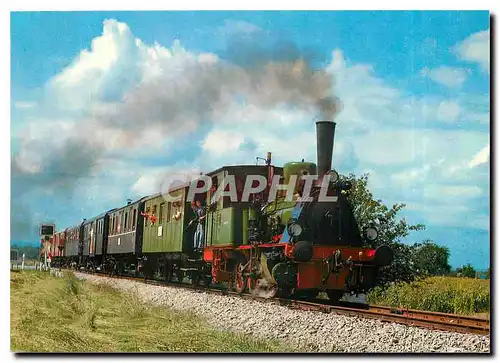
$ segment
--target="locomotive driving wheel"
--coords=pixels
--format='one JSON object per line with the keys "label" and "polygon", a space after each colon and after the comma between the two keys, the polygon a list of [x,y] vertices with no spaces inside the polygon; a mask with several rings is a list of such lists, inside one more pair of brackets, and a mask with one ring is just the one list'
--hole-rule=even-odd
{"label": "locomotive driving wheel", "polygon": [[201,278],[201,274],[198,272],[194,272],[194,270],[191,274],[191,284],[192,286],[196,286],[199,285]]}
{"label": "locomotive driving wheel", "polygon": [[249,291],[252,295],[254,295],[258,293],[258,284],[257,279],[250,277],[248,277],[247,282],[248,287]]}
{"label": "locomotive driving wheel", "polygon": [[235,291],[239,293],[240,293],[244,292],[246,288],[247,282],[244,276],[244,272],[246,263],[245,264],[242,260],[236,264],[234,274],[234,283]]}
{"label": "locomotive driving wheel", "polygon": [[239,293],[243,293],[247,286],[245,275],[245,271],[247,268],[247,259],[244,255],[240,253],[236,253],[229,263],[228,269],[231,273],[228,286],[229,290],[233,290]]}
{"label": "locomotive driving wheel", "polygon": [[173,267],[171,263],[167,262],[165,262],[163,269],[163,274],[165,283],[166,282],[170,282],[172,281],[173,273]]}
{"label": "locomotive driving wheel", "polygon": [[281,288],[276,285],[269,283],[263,279],[258,279],[250,277],[247,280],[247,282],[249,291],[252,295],[262,297],[267,299],[271,299],[277,297],[282,297],[286,294],[286,290]]}

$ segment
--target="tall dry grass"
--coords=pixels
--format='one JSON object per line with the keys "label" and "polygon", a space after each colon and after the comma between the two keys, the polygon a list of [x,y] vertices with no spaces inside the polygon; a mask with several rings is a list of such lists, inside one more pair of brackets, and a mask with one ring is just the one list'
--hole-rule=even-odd
{"label": "tall dry grass", "polygon": [[467,278],[451,277],[430,277],[425,279],[420,280],[409,283],[401,283],[390,286],[385,289],[381,287],[377,287],[370,292],[367,297],[369,303],[373,304],[440,312],[469,315],[475,315],[489,313],[490,309],[490,280],[484,280]]}
{"label": "tall dry grass", "polygon": [[261,352],[290,351],[274,341],[259,341],[244,335],[214,330],[205,321],[194,315],[172,311],[163,307],[155,307],[141,303],[136,295],[123,293],[115,290],[108,285],[95,285],[78,280],[73,274],[67,274],[61,279],[39,271],[25,271],[11,274],[11,350],[18,352],[197,352]]}

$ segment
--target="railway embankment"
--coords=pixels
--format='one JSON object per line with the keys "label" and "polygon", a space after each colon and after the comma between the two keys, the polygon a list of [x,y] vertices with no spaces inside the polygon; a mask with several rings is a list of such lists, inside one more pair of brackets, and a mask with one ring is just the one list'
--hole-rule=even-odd
{"label": "railway embankment", "polygon": [[10,284],[11,288],[11,350],[15,352],[289,352],[290,348],[281,344],[277,339],[264,341],[242,334],[214,328],[207,320],[191,311],[181,311],[172,309],[165,305],[145,304],[141,295],[119,286],[113,286],[104,280],[93,279],[87,282],[76,278],[71,274],[61,274],[36,271],[11,272]]}
{"label": "railway embankment", "polygon": [[411,352],[432,352],[467,353],[478,352],[487,353],[490,349],[490,341],[488,336],[440,331],[352,316],[339,315],[334,313],[327,314],[314,311],[293,310],[281,305],[239,298],[238,296],[226,296],[168,286],[156,286],[125,279],[117,279],[77,273],[78,277],[99,285],[104,283],[118,290],[133,294],[145,304],[167,307],[175,311],[192,313],[204,319],[215,329],[243,334],[261,341],[278,341],[294,350],[313,352],[390,352],[394,353]]}

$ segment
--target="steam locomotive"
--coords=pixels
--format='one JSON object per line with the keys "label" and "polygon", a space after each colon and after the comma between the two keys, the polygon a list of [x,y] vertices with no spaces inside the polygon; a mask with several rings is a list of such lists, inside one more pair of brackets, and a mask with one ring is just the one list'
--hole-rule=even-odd
{"label": "steam locomotive", "polygon": [[[351,185],[331,169],[334,137],[336,124],[331,121],[316,122],[317,143],[317,164],[310,162],[290,162],[281,167],[272,165],[270,152],[264,165],[247,165],[225,166],[209,173],[192,182],[176,186],[168,191],[168,199],[161,193],[144,197],[85,220],[80,224],[55,233],[51,246],[52,266],[71,266],[75,268],[121,275],[129,274],[168,281],[189,281],[193,284],[225,284],[228,288],[242,293],[246,291],[270,297],[296,295],[314,297],[320,292],[326,292],[331,300],[337,301],[347,292],[363,292],[375,286],[378,270],[393,261],[393,251],[385,245],[374,249],[364,247],[366,241],[375,241],[378,233],[375,225],[361,229],[354,216],[348,196]],[[196,206],[206,206],[201,219]],[[196,248],[195,237],[202,240],[202,248]],[[264,185],[256,185],[255,180],[262,180]],[[228,188],[232,185],[236,186],[233,194]],[[200,237],[198,224],[203,229]],[[234,182],[225,185],[227,180]]]}

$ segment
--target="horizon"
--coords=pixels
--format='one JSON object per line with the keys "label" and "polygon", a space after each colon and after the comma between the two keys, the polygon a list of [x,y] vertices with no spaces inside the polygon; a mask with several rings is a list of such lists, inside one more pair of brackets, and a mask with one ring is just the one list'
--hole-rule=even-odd
{"label": "horizon", "polygon": [[[26,247],[39,247],[40,241],[35,242],[34,240],[33,242],[27,241],[19,241],[11,240],[10,245],[11,247],[15,246],[22,247],[28,246]],[[472,264],[470,265],[478,272],[486,272],[490,266],[484,268],[480,268]],[[451,272],[463,266],[467,265],[467,262],[466,264],[458,265],[451,265],[450,263],[451,268]],[[20,245],[18,244],[22,244],[22,246]]]}

